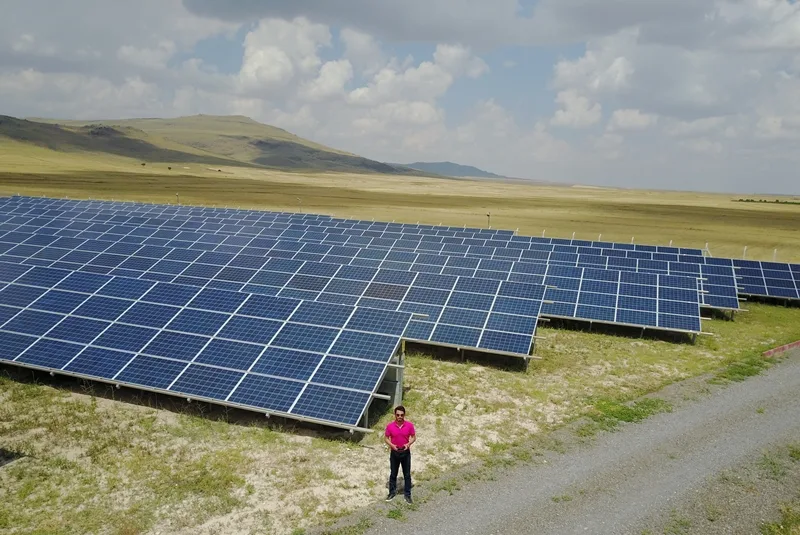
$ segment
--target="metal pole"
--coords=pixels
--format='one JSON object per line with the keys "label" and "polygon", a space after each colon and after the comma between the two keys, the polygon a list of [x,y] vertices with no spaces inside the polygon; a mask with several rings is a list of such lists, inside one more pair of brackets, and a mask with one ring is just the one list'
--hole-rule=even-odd
{"label": "metal pole", "polygon": [[601,241],[602,235],[603,234],[599,234],[598,237],[598,242]]}
{"label": "metal pole", "polygon": [[490,212],[487,212],[487,228],[491,229],[490,218]]}
{"label": "metal pole", "polygon": [[572,239],[574,242],[575,236],[575,232],[573,232],[572,235]]}
{"label": "metal pole", "polygon": [[746,257],[747,246],[744,246],[743,254],[742,258],[745,259]]}
{"label": "metal pole", "polygon": [[775,262],[777,258],[777,248],[775,248],[773,252],[773,262]]}
{"label": "metal pole", "polygon": [[635,243],[634,242],[634,237],[632,236],[631,240],[631,244]]}
{"label": "metal pole", "polygon": [[179,202],[179,195],[178,193],[174,194],[176,195],[176,203],[177,205],[181,204]]}

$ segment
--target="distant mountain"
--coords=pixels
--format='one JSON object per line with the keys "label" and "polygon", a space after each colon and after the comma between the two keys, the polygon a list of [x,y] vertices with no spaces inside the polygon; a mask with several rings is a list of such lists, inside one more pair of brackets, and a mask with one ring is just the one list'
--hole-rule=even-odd
{"label": "distant mountain", "polygon": [[202,115],[164,119],[158,118],[79,121],[35,118],[28,120],[0,115],[0,142],[14,142],[16,152],[27,146],[45,150],[49,154],[84,154],[92,157],[109,156],[128,158],[143,162],[164,163],[195,163],[302,171],[330,171],[360,173],[374,173],[421,176],[426,173],[406,167],[387,164],[328,147],[300,137],[280,128],[260,123],[244,116],[224,116]]}
{"label": "distant mountain", "polygon": [[506,177],[482,170],[476,167],[458,164],[451,162],[415,162],[408,164],[389,164],[403,166],[429,173],[452,177],[468,177],[491,178],[506,178]]}

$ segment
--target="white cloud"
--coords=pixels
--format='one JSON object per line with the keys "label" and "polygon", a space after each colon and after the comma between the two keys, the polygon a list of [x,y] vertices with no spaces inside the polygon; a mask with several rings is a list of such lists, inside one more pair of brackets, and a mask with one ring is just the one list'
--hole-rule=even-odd
{"label": "white cloud", "polygon": [[601,104],[597,103],[592,104],[588,98],[579,94],[574,90],[565,90],[558,93],[556,100],[562,107],[562,109],[557,110],[550,122],[553,126],[565,126],[579,128],[587,127],[595,124],[599,122],[602,116]]}
{"label": "white cloud", "polygon": [[366,33],[350,28],[343,28],[340,33],[340,37],[343,42],[345,47],[344,58],[348,59],[357,70],[367,76],[371,76],[387,62],[380,45],[374,37]]}
{"label": "white cloud", "polygon": [[288,85],[296,75],[301,76],[315,73],[322,63],[317,50],[323,46],[331,46],[331,35],[329,29],[323,25],[311,23],[305,18],[298,18],[291,21],[275,19],[262,20],[257,27],[246,35],[244,42],[244,55],[239,77],[241,90],[248,94],[265,98],[273,97],[272,92]]}
{"label": "white cloud", "polygon": [[469,48],[459,45],[438,44],[434,53],[434,59],[435,63],[451,74],[455,76],[465,75],[471,78],[477,78],[488,72],[488,66],[481,58],[474,56]]}
{"label": "white cloud", "polygon": [[169,60],[173,57],[177,50],[175,43],[168,40],[162,40],[156,47],[144,48],[139,48],[128,45],[124,45],[119,48],[117,52],[117,58],[136,66],[146,68],[165,68]]}
{"label": "white cloud", "polygon": [[[611,0],[601,3],[578,0],[540,0],[531,11],[520,11],[517,0],[410,0],[400,3],[355,0],[341,5],[319,0],[223,3],[206,0],[143,0],[133,3],[76,0],[67,4],[32,0],[7,0],[0,23],[0,99],[5,114],[87,118],[200,113],[241,113],[337,147],[382,160],[451,159],[509,175],[588,182],[614,180],[627,185],[696,187],[696,173],[704,173],[704,189],[750,187],[756,173],[771,190],[791,189],[800,131],[800,4],[783,0]],[[584,52],[554,61],[546,88],[539,72],[526,73],[505,54],[507,45],[550,41],[583,45]],[[409,42],[415,43],[415,57],[395,56]],[[195,43],[209,37],[217,40],[196,50]],[[484,58],[490,57],[497,68],[491,72]],[[241,55],[232,59],[231,54],[241,44]],[[532,50],[515,49],[513,58]],[[199,50],[216,50],[199,58]]]}
{"label": "white cloud", "polygon": [[303,98],[313,101],[321,101],[329,99],[336,96],[344,96],[344,91],[346,84],[350,81],[353,76],[353,67],[347,59],[343,60],[329,61],[322,65],[318,77],[307,83],[301,90],[301,94]]}
{"label": "white cloud", "polygon": [[646,114],[637,109],[618,109],[613,112],[609,122],[608,129],[612,131],[617,130],[639,130],[647,128],[655,124],[658,118],[656,115]]}

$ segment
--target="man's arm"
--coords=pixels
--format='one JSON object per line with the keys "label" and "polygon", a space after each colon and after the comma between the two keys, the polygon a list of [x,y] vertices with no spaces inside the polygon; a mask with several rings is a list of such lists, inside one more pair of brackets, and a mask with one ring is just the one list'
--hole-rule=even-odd
{"label": "man's arm", "polygon": [[409,438],[407,445],[406,443],[406,448],[410,448],[412,444],[416,441],[416,435],[414,434],[412,435],[410,435]]}
{"label": "man's arm", "polygon": [[398,449],[394,446],[389,435],[385,435],[384,437],[384,441],[390,448],[390,449],[394,450]]}

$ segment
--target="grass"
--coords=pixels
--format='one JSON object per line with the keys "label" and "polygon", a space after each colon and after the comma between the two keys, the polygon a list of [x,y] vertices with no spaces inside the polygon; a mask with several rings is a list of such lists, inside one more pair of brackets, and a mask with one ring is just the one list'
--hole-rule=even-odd
{"label": "grass", "polygon": [[800,533],[800,500],[790,503],[782,505],[781,510],[781,521],[773,523],[766,523],[761,526],[761,535],[796,535]]}
{"label": "grass", "polygon": [[[220,167],[283,168],[302,170],[332,170],[342,172],[369,173],[420,174],[415,171],[398,168],[330,148],[296,136],[284,130],[256,122],[245,117],[197,116],[168,119],[140,119],[97,121],[29,121],[0,116],[0,138],[15,140],[23,151],[28,147],[36,147],[43,155],[50,151],[52,157],[62,154],[84,153],[89,160],[108,156],[131,159],[130,164],[176,163],[176,171],[190,164],[213,166],[217,171]],[[29,160],[30,164],[36,165],[36,160]]]}
{"label": "grass", "polygon": [[[356,444],[284,422],[266,423],[158,397],[120,394],[104,387],[84,388],[74,381],[21,374],[0,377],[0,447],[27,455],[0,470],[0,530],[23,533],[184,531],[201,534],[237,529],[297,534],[382,498],[388,469],[379,434],[389,415],[372,425],[376,432]],[[730,202],[728,196],[532,186],[478,182],[445,180],[347,174],[305,174],[226,168],[225,176],[193,169],[184,175],[167,175],[151,167],[124,172],[124,159],[95,160],[93,170],[78,174],[58,171],[57,162],[48,160],[38,169],[12,152],[0,154],[0,194],[24,194],[172,202],[177,191],[183,203],[298,210],[297,197],[302,197],[303,210],[372,219],[482,226],[490,209],[493,224],[525,233],[568,236],[577,229],[579,238],[630,241],[630,228],[636,228],[636,241],[702,247],[707,240],[716,256],[739,253],[745,244],[751,254],[771,258],[773,247],[780,246],[782,256],[800,258],[800,222],[796,207]],[[699,338],[696,345],[671,343],[660,339],[544,327],[537,333],[547,339],[537,342],[537,356],[526,372],[498,367],[487,361],[456,362],[426,354],[410,354],[406,361],[404,403],[420,432],[413,469],[420,488],[455,493],[469,478],[491,478],[493,469],[533,460],[539,450],[564,448],[561,443],[548,444],[546,432],[574,419],[588,415],[592,426],[584,431],[587,435],[671,409],[659,398],[631,401],[681,379],[714,372],[716,382],[737,381],[758,373],[771,364],[759,357],[763,350],[800,339],[800,309],[748,303],[749,312],[736,315],[736,322],[705,320],[704,329],[715,336]],[[477,462],[485,467],[454,477],[455,470]],[[369,525],[361,524],[341,531],[339,535],[363,533]],[[81,156],[73,153],[70,166],[82,166]],[[536,451],[527,445],[539,439]]]}

